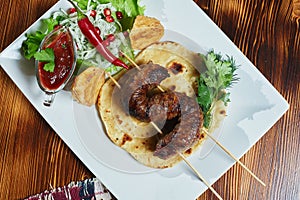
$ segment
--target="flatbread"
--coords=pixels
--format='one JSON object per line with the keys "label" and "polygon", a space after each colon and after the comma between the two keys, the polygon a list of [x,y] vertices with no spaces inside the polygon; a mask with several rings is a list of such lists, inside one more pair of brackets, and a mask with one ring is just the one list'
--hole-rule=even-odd
{"label": "flatbread", "polygon": [[138,15],[140,16],[137,16],[134,22],[133,27],[130,32],[129,36],[131,41],[131,45],[133,49],[140,50],[155,42],[157,42],[161,39],[164,34],[164,28],[158,19],[155,18],[142,15]]}
{"label": "flatbread", "polygon": [[100,89],[104,83],[105,81],[105,74],[104,70],[98,67],[90,67],[86,69],[82,72],[82,73],[75,77],[74,81],[72,85],[71,91],[73,99],[80,103],[84,105],[89,106],[95,105]]}
{"label": "flatbread", "polygon": [[[157,141],[157,132],[151,124],[147,123],[142,123],[125,113],[120,99],[114,97],[121,93],[112,80],[107,80],[101,89],[98,101],[98,108],[100,115],[108,136],[114,144],[118,145],[129,153],[139,162],[147,166],[155,168],[166,168],[171,167],[183,159],[179,156],[174,156],[166,160],[161,159],[153,155]],[[203,64],[200,57],[195,53],[186,49],[178,43],[170,42],[161,42],[151,45],[142,51],[136,56],[136,61],[139,65],[147,63],[151,61],[168,69],[170,77],[162,81],[160,85],[163,88],[170,89],[177,92],[181,92],[191,97],[196,97],[197,85],[197,79],[199,76],[199,72]],[[203,140],[205,134],[201,134],[201,139],[194,144],[192,148],[183,153],[185,156],[189,156],[199,147]],[[117,80],[123,77],[128,72],[124,70],[113,77]]]}

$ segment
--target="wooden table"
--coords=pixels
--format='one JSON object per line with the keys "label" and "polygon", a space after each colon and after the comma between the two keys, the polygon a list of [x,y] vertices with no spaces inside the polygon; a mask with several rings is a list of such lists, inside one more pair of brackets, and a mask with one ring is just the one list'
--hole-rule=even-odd
{"label": "wooden table", "polygon": [[[237,164],[233,167],[213,185],[224,199],[274,199],[295,200],[300,198],[300,170],[299,166],[300,160],[300,133],[299,128],[300,112],[300,28],[299,24],[300,20],[300,0],[287,0],[283,1],[271,0],[198,0],[197,3],[230,38],[287,100],[290,104],[290,109],[241,160],[255,173],[263,174],[261,178],[268,184],[264,188]],[[50,184],[54,187],[62,186],[72,181],[81,180],[94,176],[64,143],[44,120],[1,68],[0,73],[1,84],[0,89],[0,199],[20,199],[50,189]],[[1,41],[0,46],[0,52],[4,49],[56,2],[56,0],[0,1],[0,25],[1,29],[0,34]],[[216,199],[211,191],[207,191],[198,199]]]}

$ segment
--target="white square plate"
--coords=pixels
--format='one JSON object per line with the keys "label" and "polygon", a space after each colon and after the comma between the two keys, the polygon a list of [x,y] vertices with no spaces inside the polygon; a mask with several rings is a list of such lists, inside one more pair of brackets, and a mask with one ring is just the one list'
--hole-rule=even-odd
{"label": "white square plate", "polygon": [[[51,108],[44,107],[42,103],[44,97],[36,82],[33,61],[28,61],[22,57],[20,49],[22,42],[26,39],[25,33],[38,29],[41,18],[48,18],[52,12],[61,8],[66,9],[71,6],[66,0],[62,0],[58,2],[22,34],[8,47],[0,55],[0,64],[6,72],[33,105],[49,124],[78,157],[111,191],[118,199],[143,199],[147,200],[158,199],[194,199],[204,192],[207,188],[191,171],[183,162],[170,169],[141,171],[141,173],[133,173],[116,170],[96,155],[82,139],[81,134],[87,124],[78,123],[78,114],[85,114],[86,119],[91,119],[93,126],[88,133],[94,134],[95,129],[101,131],[101,124],[95,107],[83,107],[73,101],[69,92],[63,91],[58,94]],[[194,41],[197,45],[187,45],[191,50],[200,51],[199,46],[206,51],[212,49],[225,55],[233,56],[239,66],[237,73],[240,80],[231,90],[231,102],[228,108],[228,116],[225,120],[219,141],[239,158],[249,150],[276,122],[287,110],[289,106],[285,100],[257,69],[199,7],[193,1],[169,0],[154,1],[144,0],[143,2],[146,6],[146,15],[158,18],[163,24],[166,29],[171,30]],[[200,158],[198,151],[188,159],[209,183],[214,184],[235,162],[219,148],[215,148],[204,158]],[[99,153],[113,157],[120,149],[112,144],[106,139],[106,144],[112,149]],[[117,159],[117,165],[127,165],[128,159]],[[185,39],[179,39],[179,43],[186,43]]]}

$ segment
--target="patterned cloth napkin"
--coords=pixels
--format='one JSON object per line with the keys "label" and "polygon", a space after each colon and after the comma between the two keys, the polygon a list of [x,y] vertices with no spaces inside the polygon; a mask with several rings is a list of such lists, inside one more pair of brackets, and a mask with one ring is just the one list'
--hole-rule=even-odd
{"label": "patterned cloth napkin", "polygon": [[73,182],[72,182],[65,186],[56,188],[51,190],[52,191],[47,191],[47,190],[42,193],[31,196],[25,199],[28,200],[82,200],[80,199],[89,200],[112,200],[116,199],[113,196],[97,178],[93,178],[91,179],[87,179],[83,181]]}

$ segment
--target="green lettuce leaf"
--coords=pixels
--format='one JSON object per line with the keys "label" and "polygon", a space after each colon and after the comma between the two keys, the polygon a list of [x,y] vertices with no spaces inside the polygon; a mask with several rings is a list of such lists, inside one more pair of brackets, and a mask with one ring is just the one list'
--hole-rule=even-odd
{"label": "green lettuce leaf", "polygon": [[55,57],[53,49],[49,48],[47,48],[45,49],[35,53],[34,56],[35,59],[41,62],[45,62],[45,64],[43,68],[46,71],[50,72],[54,72],[55,64]]}
{"label": "green lettuce leaf", "polygon": [[[116,8],[117,11],[121,11],[123,15],[123,19],[120,20],[120,24],[122,25],[122,30],[127,30],[132,28],[133,23],[136,16],[140,15],[144,15],[145,7],[140,5],[140,0],[99,0],[94,2],[92,1],[91,0],[90,5],[93,9],[94,8],[100,3],[101,4],[111,3],[114,8]],[[87,10],[88,0],[74,0],[82,10]]]}
{"label": "green lettuce leaf", "polygon": [[55,18],[51,17],[50,18],[42,20],[42,28],[38,31],[31,33],[26,34],[26,39],[27,40],[23,41],[21,49],[22,49],[23,54],[26,59],[31,59],[38,50],[41,43],[45,36],[51,32],[54,28],[57,24],[58,25],[60,20],[62,20],[61,18],[53,19]]}

